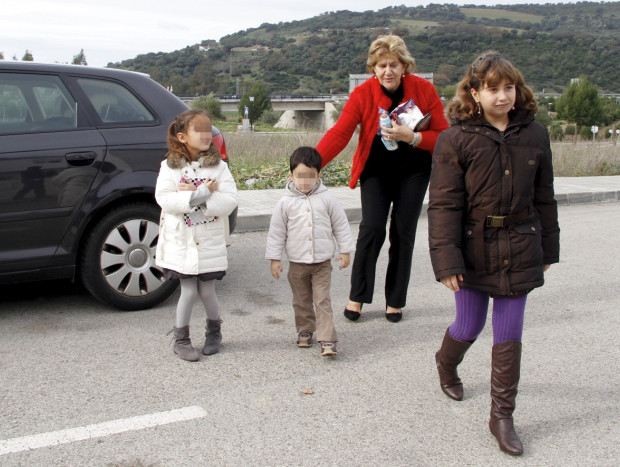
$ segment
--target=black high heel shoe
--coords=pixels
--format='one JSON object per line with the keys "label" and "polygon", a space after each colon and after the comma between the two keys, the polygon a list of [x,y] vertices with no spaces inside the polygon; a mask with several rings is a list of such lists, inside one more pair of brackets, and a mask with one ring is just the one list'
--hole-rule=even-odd
{"label": "black high heel shoe", "polygon": [[356,321],[360,318],[361,314],[360,312],[351,310],[345,307],[344,314],[344,316],[348,319],[352,321]]}
{"label": "black high heel shoe", "polygon": [[386,311],[385,315],[387,320],[394,323],[401,321],[402,317],[402,310],[399,312],[393,313],[389,313]]}

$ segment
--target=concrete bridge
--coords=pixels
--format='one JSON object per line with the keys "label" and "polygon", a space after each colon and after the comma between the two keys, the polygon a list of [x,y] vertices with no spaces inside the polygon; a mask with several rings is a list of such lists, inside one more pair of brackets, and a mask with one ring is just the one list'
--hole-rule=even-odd
{"label": "concrete bridge", "polygon": [[[284,111],[278,122],[275,126],[280,128],[301,129],[313,128],[311,129],[325,130],[331,128],[335,122],[332,114],[336,109],[335,104],[344,102],[348,99],[348,95],[274,95],[270,96],[272,107],[274,111]],[[237,111],[241,96],[233,95],[216,95],[215,97],[220,100],[222,111],[232,112]],[[192,97],[180,97],[183,101],[190,105],[194,98]]]}

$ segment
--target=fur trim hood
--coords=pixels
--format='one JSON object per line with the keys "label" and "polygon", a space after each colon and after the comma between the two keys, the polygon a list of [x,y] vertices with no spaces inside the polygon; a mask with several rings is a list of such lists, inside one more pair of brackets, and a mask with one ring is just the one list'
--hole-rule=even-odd
{"label": "fur trim hood", "polygon": [[[221,160],[221,156],[215,144],[211,144],[208,150],[200,153],[198,159],[199,167],[203,168],[214,167],[218,165]],[[168,166],[173,169],[178,169],[182,168],[189,163],[188,159],[181,154],[174,152],[168,152],[166,155]]]}

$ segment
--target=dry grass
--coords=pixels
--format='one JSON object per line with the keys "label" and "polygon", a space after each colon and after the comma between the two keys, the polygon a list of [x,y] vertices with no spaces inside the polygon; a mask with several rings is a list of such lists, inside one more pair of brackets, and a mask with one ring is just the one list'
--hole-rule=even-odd
{"label": "dry grass", "polygon": [[610,142],[581,142],[576,144],[570,143],[552,143],[554,170],[555,176],[560,177],[593,176],[610,175],[620,175],[620,145],[614,144]]}
{"label": "dry grass", "polygon": [[[316,146],[324,133],[316,132],[295,132],[262,133],[258,132],[250,134],[225,133],[227,149],[231,159],[231,167],[241,189],[280,187],[287,176],[289,155],[299,146]],[[560,177],[620,175],[620,145],[607,142],[552,143],[554,170],[555,176]],[[324,175],[329,178],[332,186],[347,184],[351,161],[357,142],[355,135],[340,156],[327,166]],[[244,186],[248,179],[260,180],[260,184]]]}

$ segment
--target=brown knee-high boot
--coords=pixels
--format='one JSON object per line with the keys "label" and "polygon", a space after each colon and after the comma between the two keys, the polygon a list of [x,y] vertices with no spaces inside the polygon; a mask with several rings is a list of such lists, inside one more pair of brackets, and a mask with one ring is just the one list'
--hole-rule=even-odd
{"label": "brown knee-high boot", "polygon": [[452,338],[446,329],[441,348],[435,355],[436,363],[439,375],[441,390],[449,397],[457,401],[463,400],[463,385],[458,375],[457,370],[458,365],[462,362],[464,355],[472,344],[469,342],[459,341]]}
{"label": "brown knee-high boot", "polygon": [[489,424],[490,430],[497,440],[502,451],[512,455],[521,455],[524,447],[514,429],[512,413],[515,409],[515,400],[517,395],[520,376],[520,368],[522,344],[517,341],[507,341],[492,347],[491,400],[491,408]]}

